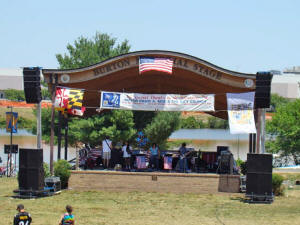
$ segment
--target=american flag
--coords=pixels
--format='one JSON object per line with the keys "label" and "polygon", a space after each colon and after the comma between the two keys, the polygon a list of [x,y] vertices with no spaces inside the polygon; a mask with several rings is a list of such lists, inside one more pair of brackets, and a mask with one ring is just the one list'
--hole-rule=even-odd
{"label": "american flag", "polygon": [[136,160],[137,168],[140,169],[145,169],[146,167],[146,157],[144,156],[136,156]]}
{"label": "american flag", "polygon": [[168,170],[172,169],[172,156],[165,156],[164,159],[164,169],[170,169]]}
{"label": "american flag", "polygon": [[144,72],[153,70],[165,72],[171,74],[172,74],[173,63],[173,59],[165,58],[144,57],[143,57],[140,57],[139,62],[139,72],[140,74]]}

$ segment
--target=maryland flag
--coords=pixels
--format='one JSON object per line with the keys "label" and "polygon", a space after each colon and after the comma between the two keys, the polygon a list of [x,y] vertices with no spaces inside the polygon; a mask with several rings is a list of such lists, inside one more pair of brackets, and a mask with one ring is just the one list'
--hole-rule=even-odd
{"label": "maryland flag", "polygon": [[56,96],[54,105],[57,110],[62,112],[63,113],[67,112],[67,113],[75,115],[82,116],[86,108],[82,106],[84,91],[79,89],[73,89],[57,87],[56,90]]}

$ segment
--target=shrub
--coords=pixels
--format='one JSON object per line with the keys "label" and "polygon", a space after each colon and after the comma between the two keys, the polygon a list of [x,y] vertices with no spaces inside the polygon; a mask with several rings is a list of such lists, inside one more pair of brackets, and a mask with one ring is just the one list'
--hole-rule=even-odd
{"label": "shrub", "polygon": [[246,175],[247,173],[247,161],[243,161],[245,162],[241,162],[240,165],[240,169],[242,174]]}
{"label": "shrub", "polygon": [[272,190],[274,194],[274,195],[278,196],[283,195],[284,189],[282,185],[282,183],[284,179],[284,177],[278,174],[272,174]]}
{"label": "shrub", "polygon": [[49,166],[47,163],[43,163],[44,174],[44,178],[50,177],[51,176]]}
{"label": "shrub", "polygon": [[68,182],[71,172],[70,173],[71,165],[65,160],[58,160],[58,161],[54,163],[54,175],[58,177],[60,177],[61,183],[61,187],[63,188],[67,188],[68,186]]}
{"label": "shrub", "polygon": [[240,159],[237,159],[236,162],[237,167],[241,167],[239,166],[244,162]]}

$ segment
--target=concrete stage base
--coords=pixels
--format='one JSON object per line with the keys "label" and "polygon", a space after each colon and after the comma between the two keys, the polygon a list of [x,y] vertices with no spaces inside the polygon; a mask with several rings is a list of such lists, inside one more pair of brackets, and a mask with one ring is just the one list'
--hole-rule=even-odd
{"label": "concrete stage base", "polygon": [[83,171],[71,171],[71,176],[69,180],[69,188],[75,190],[91,190],[114,191],[143,191],[150,192],[173,193],[206,193],[230,192],[232,193],[239,192],[239,182],[240,178],[239,175],[227,175],[224,179],[224,175],[212,174],[190,174],[174,173],[152,172],[130,172],[108,171],[92,171],[87,170]]}

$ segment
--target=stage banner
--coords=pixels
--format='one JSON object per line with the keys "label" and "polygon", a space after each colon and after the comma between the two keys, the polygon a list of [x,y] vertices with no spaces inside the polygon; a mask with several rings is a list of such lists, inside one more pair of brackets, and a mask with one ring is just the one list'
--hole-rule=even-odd
{"label": "stage banner", "polygon": [[227,101],[228,113],[230,132],[232,134],[233,134],[256,133],[256,129],[255,124],[253,111],[254,107],[254,100],[255,92],[248,92],[246,93],[227,93]]}
{"label": "stage banner", "polygon": [[18,117],[18,113],[16,112],[6,112],[6,132],[13,133],[17,133]]}
{"label": "stage banner", "polygon": [[153,111],[214,111],[214,94],[193,94],[187,95],[165,94],[149,94],[129,93],[107,92],[101,92],[101,97],[100,108],[105,109],[117,109],[130,110]]}

